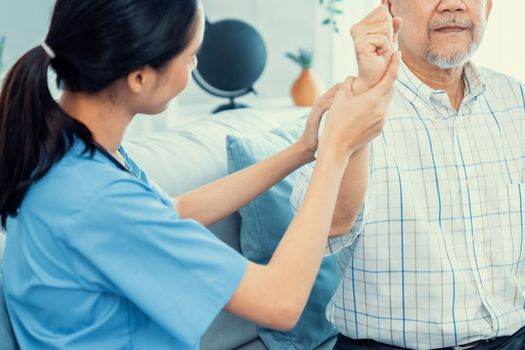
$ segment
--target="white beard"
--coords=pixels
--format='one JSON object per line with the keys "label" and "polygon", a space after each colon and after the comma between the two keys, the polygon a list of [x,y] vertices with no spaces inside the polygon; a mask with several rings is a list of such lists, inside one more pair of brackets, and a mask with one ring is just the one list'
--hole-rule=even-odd
{"label": "white beard", "polygon": [[429,35],[429,44],[425,51],[425,57],[428,62],[442,69],[448,69],[460,67],[470,60],[479,47],[485,32],[486,28],[486,23],[480,23],[479,28],[472,27],[472,39],[470,43],[468,51],[465,53],[455,53],[451,55],[439,55],[438,53],[434,52],[431,44],[431,40]]}
{"label": "white beard", "polygon": [[433,52],[430,49],[425,52],[425,57],[429,63],[438,67],[442,69],[448,69],[460,67],[470,60],[479,47],[481,41],[472,41],[468,51],[464,54],[459,53],[447,56],[438,54]]}

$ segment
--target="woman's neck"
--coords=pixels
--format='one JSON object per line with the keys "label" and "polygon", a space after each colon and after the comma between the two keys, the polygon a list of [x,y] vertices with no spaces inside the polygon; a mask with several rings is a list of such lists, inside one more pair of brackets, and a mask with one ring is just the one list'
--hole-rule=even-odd
{"label": "woman's neck", "polygon": [[126,128],[133,118],[133,114],[123,108],[118,107],[116,103],[112,102],[110,97],[106,93],[94,94],[78,93],[65,90],[62,95],[59,103],[62,109],[69,115],[84,124],[92,133],[95,141],[113,155],[118,155],[117,151],[123,139]]}

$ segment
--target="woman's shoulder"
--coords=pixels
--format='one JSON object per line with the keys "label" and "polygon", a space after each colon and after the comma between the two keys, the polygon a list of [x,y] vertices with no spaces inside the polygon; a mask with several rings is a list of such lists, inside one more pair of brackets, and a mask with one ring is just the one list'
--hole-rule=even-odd
{"label": "woman's shoulder", "polygon": [[93,197],[106,194],[110,196],[113,185],[125,183],[131,186],[139,186],[123,171],[104,159],[100,154],[85,152],[77,147],[73,147],[64,157],[53,166],[43,178],[33,184],[26,195],[22,204],[21,210],[43,210],[47,212],[54,210],[58,213],[70,216],[80,211]]}

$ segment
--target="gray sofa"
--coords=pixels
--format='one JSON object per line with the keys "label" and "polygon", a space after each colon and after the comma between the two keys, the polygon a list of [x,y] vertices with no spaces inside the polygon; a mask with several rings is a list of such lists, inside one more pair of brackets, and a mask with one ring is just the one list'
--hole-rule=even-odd
{"label": "gray sofa", "polygon": [[[305,115],[301,110],[274,111],[271,113],[248,109],[222,113],[214,116],[206,115],[191,121],[185,120],[185,124],[175,128],[132,139],[125,143],[125,148],[147,173],[149,177],[172,196],[180,194],[224,176],[228,174],[227,157],[225,142],[226,135],[231,134],[244,135],[255,134],[277,128],[283,124],[290,123]],[[226,312],[222,312],[211,326],[202,339],[201,350],[226,350],[232,349],[255,350],[267,349],[258,337],[255,325]],[[211,227],[212,231],[220,238],[235,249],[240,250],[239,236],[240,224],[240,216],[236,213]],[[335,339],[331,339],[317,348],[321,350],[332,349]]]}
{"label": "gray sofa", "polygon": [[[302,117],[304,112],[300,111],[281,113],[266,113],[246,109],[232,112],[227,112],[214,116],[202,116],[190,121],[187,120],[178,127],[127,140],[124,145],[129,154],[139,163],[153,181],[173,196],[180,194],[224,176],[227,175],[227,158],[225,140],[226,134],[235,134],[246,135],[252,133],[258,133],[273,129]],[[233,349],[252,350],[267,349],[259,338],[255,325],[226,312],[222,312],[202,338],[201,349],[208,350],[228,350]],[[239,250],[240,216],[236,213],[211,227],[212,231],[226,243]],[[316,349],[320,350],[331,350],[336,339],[332,338]]]}

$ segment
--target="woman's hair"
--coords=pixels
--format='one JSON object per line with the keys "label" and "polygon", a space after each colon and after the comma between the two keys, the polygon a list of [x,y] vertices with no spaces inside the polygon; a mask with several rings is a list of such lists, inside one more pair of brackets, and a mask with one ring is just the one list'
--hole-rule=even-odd
{"label": "woman's hair", "polygon": [[29,187],[44,176],[54,164],[62,158],[78,137],[86,146],[86,151],[93,152],[92,135],[86,126],[66,114],[59,106],[50,93],[47,76],[50,65],[56,73],[58,86],[76,92],[94,93],[104,89],[117,80],[144,66],[161,69],[188,46],[194,34],[198,0],[57,0],[45,43],[53,52],[47,53],[43,45],[35,47],[25,54],[10,70],[4,82],[0,95],[0,225],[5,229],[8,216],[15,216]]}

